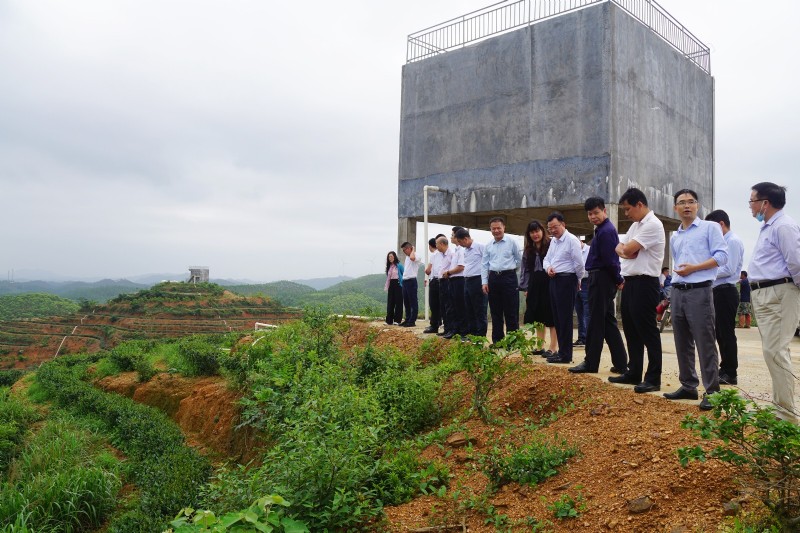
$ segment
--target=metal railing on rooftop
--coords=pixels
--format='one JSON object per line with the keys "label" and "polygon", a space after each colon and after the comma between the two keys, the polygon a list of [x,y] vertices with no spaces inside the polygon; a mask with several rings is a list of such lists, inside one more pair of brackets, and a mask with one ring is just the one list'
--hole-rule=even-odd
{"label": "metal railing on rooftop", "polygon": [[513,2],[503,1],[408,35],[407,62],[414,62],[441,53],[502,33],[549,18],[602,2],[612,2],[645,25],[706,72],[710,73],[710,49],[665,10],[654,0],[518,0]]}

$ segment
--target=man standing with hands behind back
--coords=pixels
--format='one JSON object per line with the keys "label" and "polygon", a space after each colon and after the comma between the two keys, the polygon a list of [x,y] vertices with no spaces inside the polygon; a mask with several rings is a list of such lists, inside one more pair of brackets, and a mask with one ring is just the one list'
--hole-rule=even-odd
{"label": "man standing with hands behind back", "polygon": [[572,342],[573,323],[572,318],[575,300],[585,269],[579,240],[566,229],[565,223],[562,213],[554,212],[547,217],[547,228],[552,237],[548,251],[542,264],[550,279],[550,289],[551,303],[559,347],[559,352],[546,359],[550,363],[567,364],[572,362],[573,349]]}
{"label": "man standing with hands behind back", "polygon": [[753,309],[761,338],[763,355],[773,382],[773,400],[777,406],[777,416],[786,421],[798,423],[799,416],[794,397],[794,389],[797,378],[793,372],[789,347],[800,316],[800,234],[800,226],[783,211],[786,202],[785,187],[769,182],[761,182],[752,187],[749,204],[753,217],[760,222],[764,222],[759,234],[748,269]]}

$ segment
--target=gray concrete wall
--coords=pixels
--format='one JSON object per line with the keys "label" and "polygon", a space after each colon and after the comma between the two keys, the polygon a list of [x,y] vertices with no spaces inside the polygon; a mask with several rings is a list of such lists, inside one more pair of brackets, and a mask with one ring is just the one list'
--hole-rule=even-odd
{"label": "gray concrete wall", "polygon": [[704,199],[711,196],[712,79],[647,28],[614,5],[605,3],[573,12],[403,67],[402,80],[398,215],[403,221],[422,219],[422,186],[432,184],[448,190],[449,194],[429,194],[430,221],[474,227],[488,226],[489,217],[501,213],[509,218],[508,230],[517,234],[532,217],[541,218],[556,207],[588,226],[582,206],[585,197],[600,196],[614,202],[628,186],[638,186],[653,197],[657,214],[672,217],[671,200],[667,211],[664,199],[677,183],[676,176],[692,176],[679,185],[695,188]]}
{"label": "gray concrete wall", "polygon": [[613,195],[617,196],[633,185],[644,191],[657,214],[673,217],[673,194],[684,187],[698,191],[701,201],[701,217],[713,210],[713,78],[618,7],[612,6],[613,51],[612,58],[612,177]]}

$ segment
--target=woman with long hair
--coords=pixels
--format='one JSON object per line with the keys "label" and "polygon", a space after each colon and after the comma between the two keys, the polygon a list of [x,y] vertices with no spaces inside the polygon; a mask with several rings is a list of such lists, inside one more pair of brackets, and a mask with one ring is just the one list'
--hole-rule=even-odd
{"label": "woman with long hair", "polygon": [[403,266],[399,261],[396,252],[392,251],[387,253],[386,262],[386,280],[384,289],[387,293],[387,301],[386,324],[391,325],[398,325],[402,322],[403,312],[402,278],[403,276]]}
{"label": "woman with long hair", "polygon": [[523,320],[525,324],[537,323],[536,334],[544,347],[545,333],[545,327],[549,328],[550,338],[549,348],[533,352],[546,357],[550,356],[558,351],[557,338],[551,305],[549,287],[550,279],[543,267],[543,261],[550,244],[550,237],[542,224],[537,220],[533,220],[528,224],[524,237],[524,248],[521,266],[521,273],[520,290],[525,292],[526,298],[526,307]]}

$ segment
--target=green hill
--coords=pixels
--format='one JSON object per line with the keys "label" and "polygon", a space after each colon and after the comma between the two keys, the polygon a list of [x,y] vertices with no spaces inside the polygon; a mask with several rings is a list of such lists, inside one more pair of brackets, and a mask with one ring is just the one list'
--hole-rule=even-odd
{"label": "green hill", "polygon": [[[345,281],[319,291],[304,285],[287,281],[282,281],[257,285],[241,285],[227,287],[230,291],[243,295],[250,295],[261,294],[274,299],[284,305],[292,307],[323,306],[335,313],[381,316],[385,313],[386,301],[386,294],[384,290],[385,274],[373,274]],[[420,278],[419,300],[421,306],[424,296],[424,287]]]}
{"label": "green hill", "polygon": [[13,320],[25,318],[39,318],[72,314],[78,311],[79,305],[72,301],[50,294],[29,293],[25,294],[0,296],[0,320]]}
{"label": "green hill", "polygon": [[0,281],[0,295],[24,294],[33,293],[47,293],[74,300],[83,299],[103,303],[121,294],[132,293],[149,286],[125,280],[115,280],[105,279],[95,282],[56,282],[40,281],[18,282]]}

